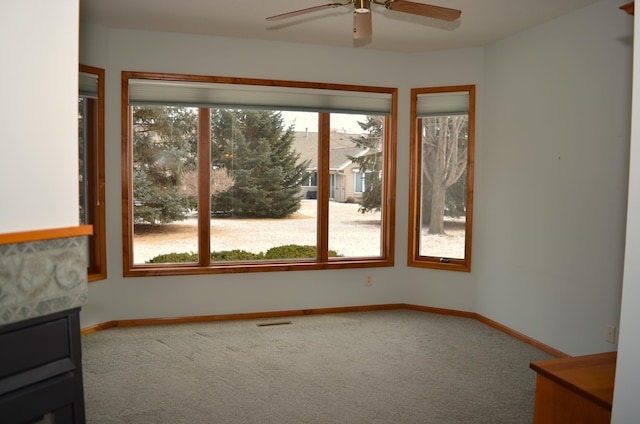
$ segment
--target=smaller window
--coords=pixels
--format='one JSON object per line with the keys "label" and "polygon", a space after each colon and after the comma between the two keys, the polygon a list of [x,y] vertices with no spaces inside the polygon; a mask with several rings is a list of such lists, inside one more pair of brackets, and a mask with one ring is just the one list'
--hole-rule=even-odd
{"label": "smaller window", "polygon": [[452,87],[412,89],[411,94],[411,167],[408,265],[469,272],[471,264],[471,239],[472,231],[475,100],[475,86],[457,86]]}
{"label": "smaller window", "polygon": [[106,279],[105,209],[104,160],[104,69],[80,65],[79,70],[78,119],[79,185],[79,220],[81,225],[93,225],[93,235],[89,236],[88,250],[88,282]]}
{"label": "smaller window", "polygon": [[317,172],[315,171],[311,171],[306,173],[304,178],[303,181],[303,186],[306,187],[316,187],[317,185]]}
{"label": "smaller window", "polygon": [[365,191],[365,174],[361,172],[357,172],[355,175],[355,192],[357,193],[361,193]]}

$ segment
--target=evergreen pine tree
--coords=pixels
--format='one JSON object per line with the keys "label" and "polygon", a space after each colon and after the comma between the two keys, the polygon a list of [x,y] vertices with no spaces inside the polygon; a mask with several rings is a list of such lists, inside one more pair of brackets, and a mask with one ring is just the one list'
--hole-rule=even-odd
{"label": "evergreen pine tree", "polygon": [[307,162],[300,162],[300,155],[292,150],[294,135],[293,128],[284,129],[282,116],[279,112],[266,110],[249,110],[215,109],[212,114],[212,163],[216,166],[225,167],[235,183],[230,190],[212,196],[212,211],[225,213],[237,217],[272,218],[283,218],[297,211],[300,206],[300,186],[307,166]]}
{"label": "evergreen pine tree", "polygon": [[194,205],[194,201],[180,193],[181,179],[184,173],[195,169],[197,154],[197,111],[192,108],[141,106],[133,108],[133,176],[134,222],[157,225],[185,219],[188,211]]}
{"label": "evergreen pine tree", "polygon": [[382,204],[382,188],[383,186],[381,177],[383,158],[382,146],[384,122],[382,116],[367,116],[365,122],[357,122],[366,133],[358,137],[353,137],[352,140],[358,147],[368,150],[365,154],[357,157],[349,157],[349,159],[358,164],[360,168],[360,172],[364,173],[365,183],[365,188],[359,206],[359,211],[363,213],[374,211],[380,211]]}

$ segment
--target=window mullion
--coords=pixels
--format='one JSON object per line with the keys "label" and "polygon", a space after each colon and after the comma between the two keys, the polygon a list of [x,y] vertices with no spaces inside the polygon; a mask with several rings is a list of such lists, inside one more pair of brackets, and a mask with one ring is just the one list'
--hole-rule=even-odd
{"label": "window mullion", "polygon": [[[123,162],[122,170],[123,192],[123,210],[122,215],[126,222],[123,222],[123,245],[127,245],[123,250],[123,265],[125,272],[131,269],[134,261],[133,254],[134,225],[133,172],[133,107],[128,105],[125,100],[123,100],[122,113],[122,121],[127,123],[125,128],[123,125],[122,134]],[[125,91],[122,97],[124,99],[129,98]]]}
{"label": "window mullion", "polygon": [[385,181],[381,205],[383,213],[382,220],[382,226],[386,229],[382,234],[383,255],[389,258],[393,258],[395,254],[393,238],[395,231],[395,197],[393,193],[392,187],[396,177],[395,161],[396,153],[394,145],[391,141],[395,132],[395,123],[389,115],[384,118],[384,147],[383,151],[384,159],[384,175]]}
{"label": "window mullion", "polygon": [[[409,256],[408,258],[411,263],[419,261],[420,257],[419,249],[421,225],[421,211],[422,199],[421,195],[422,191],[422,166],[421,162],[422,154],[422,133],[423,123],[421,118],[416,118],[411,127],[411,149],[410,168],[411,172],[410,181],[410,197],[409,208],[412,218],[409,224]],[[412,94],[412,116],[414,116],[416,109],[417,95]]]}
{"label": "window mullion", "polygon": [[200,266],[207,267],[210,265],[211,255],[211,239],[210,235],[211,221],[211,113],[210,108],[200,108],[198,114],[198,218],[198,232],[199,262]]}
{"label": "window mullion", "polygon": [[318,258],[319,262],[328,262],[328,257],[329,201],[329,190],[330,186],[329,179],[330,147],[330,113],[319,113],[319,119],[318,138],[319,142],[318,151],[318,216],[317,222],[318,228],[317,232]]}

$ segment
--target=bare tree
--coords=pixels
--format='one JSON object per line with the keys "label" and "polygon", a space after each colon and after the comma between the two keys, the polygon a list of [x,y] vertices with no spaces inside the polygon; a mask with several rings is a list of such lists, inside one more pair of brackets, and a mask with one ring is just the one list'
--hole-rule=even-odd
{"label": "bare tree", "polygon": [[[232,176],[227,172],[226,168],[216,168],[211,170],[210,178],[211,196],[227,191],[234,186],[235,182]],[[190,197],[197,198],[198,188],[198,175],[196,170],[188,171],[182,174],[182,185],[180,188],[180,192],[185,195]]]}
{"label": "bare tree", "polygon": [[429,234],[444,234],[444,217],[447,189],[458,181],[467,168],[468,158],[467,129],[468,115],[455,115],[453,116],[441,116],[424,118],[422,126],[422,164],[423,186],[428,185],[431,190],[431,202],[429,226]]}

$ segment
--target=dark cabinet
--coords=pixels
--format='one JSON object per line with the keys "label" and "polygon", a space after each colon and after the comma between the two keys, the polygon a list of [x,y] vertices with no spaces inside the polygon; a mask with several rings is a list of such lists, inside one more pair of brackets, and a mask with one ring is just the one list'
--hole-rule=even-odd
{"label": "dark cabinet", "polygon": [[0,422],[6,424],[34,422],[50,413],[55,424],[68,423],[81,424],[85,423],[84,399],[81,360],[81,348],[79,318],[79,308],[74,309],[10,324],[0,327]]}

